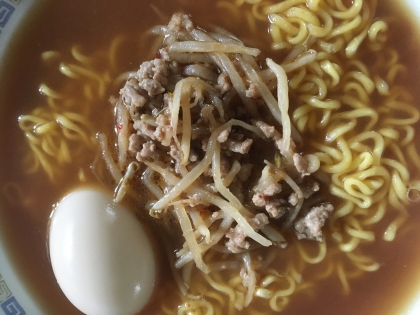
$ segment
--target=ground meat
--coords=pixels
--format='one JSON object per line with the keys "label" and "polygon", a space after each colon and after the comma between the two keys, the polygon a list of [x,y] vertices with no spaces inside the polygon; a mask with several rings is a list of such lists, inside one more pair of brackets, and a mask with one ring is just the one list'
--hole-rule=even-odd
{"label": "ground meat", "polygon": [[154,134],[155,138],[165,146],[169,146],[170,143],[171,133],[172,128],[170,119],[165,115],[161,114],[157,116],[156,121],[157,126],[155,131]]}
{"label": "ground meat", "polygon": [[131,134],[129,138],[129,151],[136,153],[140,151],[144,142],[144,138],[142,136],[135,134]]}
{"label": "ground meat", "polygon": [[168,81],[167,77],[169,72],[167,63],[163,59],[159,59],[155,59],[150,61],[146,61],[141,64],[140,68],[137,73],[139,80],[139,85],[142,89],[146,91],[149,97],[155,96],[164,92]]}
{"label": "ground meat", "polygon": [[173,159],[175,163],[175,171],[178,173],[180,173],[180,167],[181,159],[181,154],[178,148],[175,144],[171,144],[169,153]]}
{"label": "ground meat", "polygon": [[148,124],[142,120],[136,120],[138,121],[134,121],[133,127],[137,132],[137,134],[143,137],[148,137],[154,140],[156,139],[155,134],[154,136],[155,129],[152,125]]}
{"label": "ground meat", "polygon": [[267,165],[263,170],[260,178],[257,184],[253,188],[254,194],[252,200],[255,205],[259,207],[265,206],[270,198],[277,194],[279,194],[282,190],[282,185],[281,183],[282,179],[282,175],[276,174],[272,166]]}
{"label": "ground meat", "polygon": [[322,229],[326,221],[330,216],[333,210],[333,205],[326,203],[319,206],[311,208],[311,209],[306,216],[300,219],[295,223],[294,228],[298,239],[311,239],[319,241],[322,241]]}
{"label": "ground meat", "polygon": [[263,194],[259,193],[257,193],[253,195],[252,200],[254,204],[258,207],[262,207],[265,206],[266,202],[266,200]]}
{"label": "ground meat", "polygon": [[171,57],[170,59],[168,48],[164,47],[162,48],[160,48],[159,51],[160,58],[166,61],[171,61]]}
{"label": "ground meat", "polygon": [[181,31],[183,16],[183,14],[179,12],[174,14],[173,14],[167,26],[169,30],[173,33],[177,33]]}
{"label": "ground meat", "polygon": [[250,149],[253,142],[253,140],[251,139],[246,139],[245,141],[241,142],[240,142],[233,140],[228,139],[226,142],[227,145],[229,150],[230,150],[237,153],[244,154],[248,153]]}
{"label": "ground meat", "polygon": [[230,239],[226,242],[226,248],[233,253],[239,253],[243,251],[244,250],[249,249],[250,245],[249,241],[244,240],[246,239],[246,235],[241,228],[237,226],[237,227],[233,228],[232,227],[228,233],[226,233],[226,237]]}
{"label": "ground meat", "polygon": [[283,206],[285,205],[281,205],[285,203],[283,200],[277,199],[273,199],[275,200],[270,200],[266,202],[265,208],[270,217],[273,218],[277,219],[283,216],[289,209],[290,208]]}
{"label": "ground meat", "polygon": [[246,97],[251,98],[260,98],[261,96],[260,92],[257,88],[253,83],[251,83],[246,91]]}
{"label": "ground meat", "polygon": [[297,153],[294,153],[293,156],[293,161],[296,168],[299,173],[304,174],[308,174],[308,168],[309,164],[307,160],[304,157]]}
{"label": "ground meat", "polygon": [[[170,119],[163,114],[159,114],[155,121],[158,126],[154,126],[142,120],[138,120],[134,121],[133,127],[137,132],[138,136],[147,137],[153,140],[159,141],[163,146],[169,146],[171,141],[171,135],[170,131],[171,131]],[[140,150],[136,150],[135,152]],[[133,138],[134,140],[134,135]]]}
{"label": "ground meat", "polygon": [[178,63],[178,62],[172,60],[172,61],[169,62],[168,65],[169,72],[173,75],[182,75],[181,68]]}
{"label": "ground meat", "polygon": [[140,152],[138,153],[137,154],[137,160],[141,160],[148,157],[152,156],[153,153],[156,149],[156,145],[151,141],[147,141],[149,142],[144,143],[142,148]]}
{"label": "ground meat", "polygon": [[295,151],[296,145],[292,139],[290,139],[290,143],[288,148],[285,148],[284,145],[282,137],[281,139],[275,140],[276,147],[278,148],[282,155],[287,156],[295,154],[294,149]]}
{"label": "ground meat", "polygon": [[262,191],[263,195],[268,196],[274,196],[276,194],[280,193],[282,191],[282,187],[280,183],[275,183],[277,184],[272,184],[267,187],[267,188]]}
{"label": "ground meat", "polygon": [[257,231],[269,223],[268,218],[265,214],[261,213],[257,214],[256,213],[255,217],[250,220],[248,218],[248,221],[253,229]]}
{"label": "ground meat", "polygon": [[147,101],[146,97],[143,96],[138,88],[138,84],[136,80],[132,79],[129,79],[124,87],[120,90],[120,94],[123,101],[125,105],[129,107],[133,106],[136,108],[140,108],[144,106],[144,105]]}
{"label": "ground meat", "polygon": [[230,81],[229,76],[223,72],[218,76],[217,83],[217,84],[215,87],[223,94],[231,90],[232,89],[232,85]]}
{"label": "ground meat", "polygon": [[269,125],[262,121],[257,121],[253,124],[262,131],[267,138],[271,138],[275,140],[277,140],[281,138],[281,136],[280,132],[276,130],[274,126]]}
{"label": "ground meat", "polygon": [[222,131],[219,135],[217,139],[220,143],[222,143],[226,142],[230,133],[231,129],[231,127],[228,128]]}
{"label": "ground meat", "polygon": [[290,195],[288,199],[288,201],[292,206],[296,206],[297,205],[299,200],[298,195],[297,193],[294,193],[290,194]]}
{"label": "ground meat", "polygon": [[[247,235],[238,224],[235,228],[231,228],[226,234],[225,236],[229,239],[226,243],[226,247],[233,253],[239,253],[244,250],[249,249],[250,243],[246,239]],[[263,227],[269,223],[268,218],[265,214],[259,212],[255,217],[251,219],[247,218],[248,223],[250,224],[252,228],[256,231]]]}
{"label": "ground meat", "polygon": [[167,26],[170,31],[175,34],[181,32],[182,28],[183,27],[189,31],[193,31],[194,26],[191,20],[188,15],[179,12],[174,14],[173,14]]}

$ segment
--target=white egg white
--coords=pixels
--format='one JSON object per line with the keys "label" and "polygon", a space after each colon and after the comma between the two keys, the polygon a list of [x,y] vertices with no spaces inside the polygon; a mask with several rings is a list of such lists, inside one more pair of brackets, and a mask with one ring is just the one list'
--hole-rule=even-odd
{"label": "white egg white", "polygon": [[85,314],[92,315],[132,315],[141,310],[151,297],[153,290],[156,276],[155,259],[150,241],[143,227],[134,214],[122,206],[113,202],[112,198],[105,193],[91,189],[75,191],[66,196],[57,206],[51,218],[49,234],[49,252],[54,273],[60,287],[72,304]]}

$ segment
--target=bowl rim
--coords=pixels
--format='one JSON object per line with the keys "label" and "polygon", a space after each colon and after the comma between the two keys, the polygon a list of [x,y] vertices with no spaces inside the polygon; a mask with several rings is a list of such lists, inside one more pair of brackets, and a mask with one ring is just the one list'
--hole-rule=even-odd
{"label": "bowl rim", "polygon": [[[19,274],[13,265],[13,261],[4,240],[0,233],[0,309],[6,314],[25,314],[42,315],[48,313],[42,309],[29,288],[19,276]],[[13,40],[14,36],[22,31],[29,20],[40,11],[45,1],[35,0],[0,0],[0,60],[7,62],[0,62],[0,77],[6,64],[10,57],[11,59]],[[3,206],[1,199],[0,201],[0,207]],[[0,107],[0,115],[3,113]]]}

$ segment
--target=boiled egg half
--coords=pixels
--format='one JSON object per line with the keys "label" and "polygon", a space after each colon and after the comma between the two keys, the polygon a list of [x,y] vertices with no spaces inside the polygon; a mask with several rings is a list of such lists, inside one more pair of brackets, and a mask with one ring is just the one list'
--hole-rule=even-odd
{"label": "boiled egg half", "polygon": [[111,197],[100,191],[91,189],[73,191],[59,202],[52,215],[49,230],[49,253],[54,274],[60,287],[70,302],[82,312],[89,315],[133,315],[140,311],[149,300],[153,292],[156,276],[155,258],[150,240],[144,228],[134,214],[120,204],[114,203]]}

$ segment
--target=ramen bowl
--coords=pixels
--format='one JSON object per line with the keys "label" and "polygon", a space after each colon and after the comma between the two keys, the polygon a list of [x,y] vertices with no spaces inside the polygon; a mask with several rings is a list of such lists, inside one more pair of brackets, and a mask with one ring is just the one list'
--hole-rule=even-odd
{"label": "ramen bowl", "polygon": [[[101,17],[100,0],[88,5],[79,0],[73,3],[75,15],[82,18],[82,22],[64,14],[65,10],[55,16],[58,5],[46,0],[0,0],[0,160],[3,164],[0,174],[0,270],[0,314],[52,314],[60,309],[61,303],[65,303],[65,311],[71,310],[72,314],[81,314],[74,310],[62,293],[51,270],[51,262],[48,256],[48,216],[38,217],[36,212],[42,208],[44,213],[49,213],[62,198],[64,194],[45,190],[44,180],[53,174],[47,173],[41,180],[18,173],[12,183],[24,182],[27,190],[23,191],[10,184],[10,170],[24,166],[28,145],[17,132],[18,117],[28,111],[25,106],[32,108],[43,102],[43,96],[53,95],[52,99],[61,100],[60,96],[51,94],[43,84],[44,77],[51,81],[55,80],[44,67],[32,60],[45,61],[46,67],[58,67],[57,61],[61,56],[68,57],[60,47],[70,50],[70,43],[74,43],[73,56],[79,56],[79,60],[89,60],[85,57],[96,50],[95,42],[108,43],[114,35],[116,39],[115,43],[124,42],[125,38],[116,36],[128,28],[121,25],[128,24],[133,28],[137,26],[143,30],[158,23],[153,21],[144,22],[127,15],[127,10],[119,10],[115,2],[105,18]],[[375,309],[381,309],[382,302],[390,314],[413,315],[420,313],[420,271],[413,267],[420,256],[410,253],[416,250],[418,244],[413,241],[403,250],[395,252],[396,272],[411,286],[402,290],[403,296],[399,295],[392,301],[393,294],[396,290],[394,282],[400,284],[396,275],[391,283],[375,278],[379,289],[385,292],[386,299],[374,298]],[[417,60],[411,54],[420,51],[410,46],[420,47],[420,2],[416,0],[400,0],[395,15],[389,20],[405,18],[404,27],[400,30],[406,33],[396,45],[402,47],[406,45],[410,60]],[[126,51],[142,51],[157,44],[148,37],[139,37],[127,43],[117,52],[110,50],[114,55],[119,54],[123,60]],[[146,14],[156,14],[156,21],[163,15],[167,15],[178,9],[173,4],[169,5],[169,0],[153,1],[154,7]],[[208,24],[217,24],[240,33],[241,26],[230,23],[229,19],[213,12],[203,19]],[[360,283],[356,286],[361,291],[352,299],[366,306],[370,291],[375,291],[371,285],[366,288]],[[3,97],[11,89],[20,89],[23,95],[15,109],[11,99]],[[146,56],[139,53],[140,57],[123,65],[116,65],[126,71],[136,69]],[[344,295],[335,301],[330,301],[333,315],[341,311],[341,304],[348,298]],[[247,38],[247,34],[238,35],[247,43],[254,43],[257,48],[260,39]],[[200,15],[200,4],[190,5],[193,18]],[[141,13],[143,1],[133,1],[133,11]],[[25,213],[13,207],[14,202],[25,206]],[[267,291],[259,290],[259,298],[269,299]],[[38,226],[26,234],[22,232],[32,225]],[[418,72],[420,63],[407,68]],[[409,257],[410,262],[405,273],[405,257]],[[84,183],[85,173],[79,173],[78,178]],[[351,307],[347,304],[345,314],[351,314]],[[354,314],[366,313],[355,307]],[[312,305],[325,304],[311,299]],[[203,4],[204,12],[210,12],[209,7]],[[60,66],[63,73],[71,68]],[[42,259],[34,259],[34,255],[42,255]],[[266,314],[277,314],[272,310],[267,310]],[[153,303],[162,303],[155,296]],[[52,196],[38,199],[33,196]],[[226,0],[223,5],[230,10]],[[93,21],[99,25],[89,24],[89,20]],[[125,80],[119,80],[122,88]],[[17,213],[8,213],[14,208]],[[164,282],[158,280],[157,287]],[[182,307],[189,306],[186,301]],[[302,295],[306,304],[307,297]],[[386,264],[379,260],[379,265]],[[82,44],[79,48],[79,37]],[[189,3],[194,1],[179,1]],[[98,53],[98,58],[104,57]]]}

